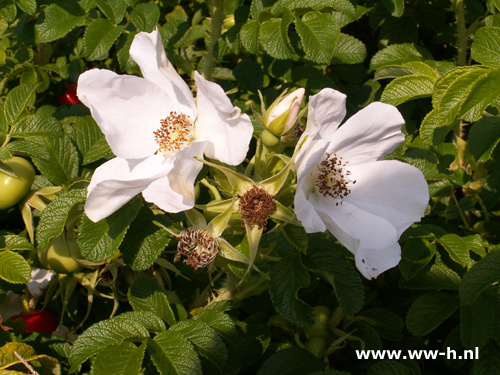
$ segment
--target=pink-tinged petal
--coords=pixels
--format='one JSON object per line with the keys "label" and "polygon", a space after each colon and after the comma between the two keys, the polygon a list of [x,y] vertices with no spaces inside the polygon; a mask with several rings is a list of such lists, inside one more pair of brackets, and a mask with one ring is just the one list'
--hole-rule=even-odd
{"label": "pink-tinged petal", "polygon": [[279,101],[279,103],[274,106],[267,115],[267,119],[266,124],[270,124],[274,120],[289,110],[286,126],[284,132],[286,133],[291,127],[295,125],[299,111],[305,92],[305,88],[300,88],[288,94]]}
{"label": "pink-tinged petal", "polygon": [[387,160],[358,165],[350,167],[352,178],[356,180],[356,184],[350,185],[351,193],[345,200],[363,210],[386,219],[397,229],[398,237],[414,222],[420,221],[423,216],[429,200],[429,192],[427,183],[421,171],[413,166],[395,160]]}
{"label": "pink-tinged petal", "polygon": [[162,156],[154,156],[149,158],[130,160],[115,158],[105,163],[96,169],[88,188],[88,194],[85,206],[85,212],[90,219],[95,222],[107,217],[119,209],[126,203],[149,186],[153,182],[167,175],[173,166],[173,159],[165,158]]}
{"label": "pink-tinged petal", "polygon": [[105,135],[107,141],[115,155],[122,158],[129,159],[143,158],[154,154],[158,148],[153,132],[160,128],[160,121],[168,116],[171,111],[175,111],[177,108],[164,91],[152,83],[142,78],[129,75],[120,75],[108,70],[93,69],[85,72],[79,76],[77,93],[79,98],[90,110],[93,117]]}
{"label": "pink-tinged petal", "polygon": [[329,148],[329,153],[335,153],[347,160],[352,164],[360,164],[380,160],[387,154],[393,151],[405,138],[401,130],[404,120],[397,108],[391,105],[378,102],[374,102],[351,117],[337,130]]}
{"label": "pink-tinged petal", "polygon": [[199,74],[195,71],[195,77],[198,89],[197,97],[198,113],[197,121],[195,126],[196,140],[204,141],[208,141],[205,152],[208,157],[230,165],[236,165],[240,163],[245,159],[249,146],[253,131],[253,127],[249,118],[246,114],[242,114],[238,107],[234,107],[222,88],[216,83],[207,81]]}
{"label": "pink-tinged petal", "polygon": [[399,245],[397,231],[391,223],[384,218],[362,210],[346,201],[341,205],[336,206],[336,200],[323,197],[313,193],[310,200],[330,232],[350,251],[355,255],[356,265],[361,273],[368,279],[375,278],[384,271],[395,266],[399,263],[401,250]]}
{"label": "pink-tinged petal", "polygon": [[166,55],[158,28],[150,33],[143,32],[139,33],[135,36],[130,49],[130,55],[134,61],[138,64],[145,79],[159,86],[166,91],[171,100],[176,102],[181,112],[195,119],[197,114],[196,107],[191,91],[188,86],[169,61]]}
{"label": "pink-tinged petal", "polygon": [[168,212],[178,212],[193,208],[195,201],[194,182],[203,165],[203,164],[193,157],[202,157],[206,142],[194,142],[187,148],[177,153],[175,157],[174,165],[167,177],[153,183],[144,190],[143,195],[146,200],[155,204],[162,209]]}
{"label": "pink-tinged petal", "polygon": [[309,97],[309,104],[307,126],[304,134],[312,136],[316,136],[317,135],[323,139],[330,140],[344,118],[346,114],[346,95],[329,88],[327,88],[322,90],[316,95]]}

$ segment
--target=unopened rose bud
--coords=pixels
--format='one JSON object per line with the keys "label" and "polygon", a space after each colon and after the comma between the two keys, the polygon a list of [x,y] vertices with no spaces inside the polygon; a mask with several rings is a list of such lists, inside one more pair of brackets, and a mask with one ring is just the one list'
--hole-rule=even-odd
{"label": "unopened rose bud", "polygon": [[305,90],[304,88],[300,88],[284,96],[282,95],[275,100],[266,113],[264,119],[264,125],[270,132],[277,136],[281,136],[286,134],[292,130],[299,117],[300,106],[304,96]]}

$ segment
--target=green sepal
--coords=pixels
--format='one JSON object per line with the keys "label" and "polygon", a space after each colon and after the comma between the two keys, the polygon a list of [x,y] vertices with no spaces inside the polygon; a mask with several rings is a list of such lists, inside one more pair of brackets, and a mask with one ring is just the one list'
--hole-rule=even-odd
{"label": "green sepal", "polygon": [[235,200],[234,197],[229,207],[223,212],[210,221],[207,227],[207,231],[211,233],[215,237],[220,237],[227,225],[233,213],[233,209]]}
{"label": "green sepal", "polygon": [[283,186],[286,181],[292,165],[293,165],[295,154],[294,155],[282,170],[277,174],[259,183],[260,187],[265,189],[271,196],[275,196],[280,190]]}
{"label": "green sepal", "polygon": [[223,212],[227,210],[232,204],[233,199],[226,199],[228,200],[218,201],[212,201],[209,203],[205,205],[195,205],[196,208],[201,209],[204,211],[213,212]]}
{"label": "green sepal", "polygon": [[192,227],[194,227],[204,229],[208,226],[207,225],[205,218],[200,212],[193,208],[189,210],[185,211],[185,213],[189,222],[190,222]]}
{"label": "green sepal", "polygon": [[197,160],[203,163],[208,166],[213,168],[223,173],[227,177],[229,182],[238,195],[242,195],[248,191],[255,183],[249,178],[241,174],[226,167],[221,166],[207,161],[203,159],[196,157]]}

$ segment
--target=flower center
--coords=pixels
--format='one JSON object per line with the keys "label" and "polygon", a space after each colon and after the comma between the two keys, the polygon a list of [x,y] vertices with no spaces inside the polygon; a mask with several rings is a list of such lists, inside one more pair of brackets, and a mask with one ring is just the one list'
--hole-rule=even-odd
{"label": "flower center", "polygon": [[174,260],[175,262],[182,256],[186,257],[184,263],[194,268],[195,270],[206,266],[214,260],[218,253],[220,248],[218,241],[207,231],[199,228],[190,227],[180,233],[178,237],[177,254]]}
{"label": "flower center", "polygon": [[261,227],[266,225],[269,216],[272,211],[276,209],[276,206],[272,197],[267,191],[254,185],[251,189],[246,192],[240,199],[239,203],[240,207],[240,211],[245,224],[251,226],[255,224]]}
{"label": "flower center", "polygon": [[[334,153],[333,156],[326,152],[326,158],[318,164],[312,173],[312,176],[315,188],[317,192],[325,197],[331,197],[335,199],[340,199],[340,204],[342,204],[342,199],[351,193],[351,191],[348,186],[349,183],[355,184],[356,180],[352,181],[350,177],[350,172],[346,167],[349,161],[343,161],[342,157],[338,156]],[[335,204],[338,205],[339,201]]]}
{"label": "flower center", "polygon": [[178,114],[177,112],[170,112],[170,115],[164,119],[160,121],[161,126],[158,130],[154,131],[155,140],[159,146],[159,147],[155,154],[159,152],[177,152],[187,147],[191,142],[193,137],[194,129],[193,123],[188,116],[182,113]]}

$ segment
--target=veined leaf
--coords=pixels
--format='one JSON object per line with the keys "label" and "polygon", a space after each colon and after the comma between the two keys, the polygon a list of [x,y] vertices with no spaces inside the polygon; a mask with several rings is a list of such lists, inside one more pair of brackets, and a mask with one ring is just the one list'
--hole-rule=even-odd
{"label": "veined leaf", "polygon": [[272,6],[271,13],[276,15],[282,13],[286,7],[292,11],[300,9],[311,9],[315,10],[332,9],[343,12],[352,17],[356,17],[356,10],[352,3],[348,0],[279,0]]}
{"label": "veined leaf", "polygon": [[297,348],[289,348],[287,349],[281,350],[275,353],[264,362],[257,373],[257,375],[265,375],[308,374],[312,371],[318,371],[323,369],[326,365],[325,363],[318,360],[310,353],[308,351]]}
{"label": "veined leaf", "polygon": [[215,330],[201,320],[186,320],[178,323],[170,328],[170,331],[179,332],[192,343],[199,354],[210,361],[213,364],[220,370],[222,370],[227,360],[228,355],[226,347],[222,339]]}
{"label": "veined leaf", "polygon": [[85,34],[83,39],[85,55],[87,56],[87,60],[92,61],[106,59],[109,51],[120,35],[124,27],[122,26],[115,26],[111,21],[101,18],[93,21],[86,29]]}
{"label": "veined leaf", "polygon": [[411,333],[418,337],[422,337],[435,329],[455,311],[459,306],[460,301],[457,295],[450,294],[441,292],[442,293],[436,293],[426,294],[420,297],[413,303],[408,312],[406,323],[408,328]]}
{"label": "veined leaf", "polygon": [[156,27],[159,20],[160,15],[160,11],[158,5],[154,3],[142,3],[135,6],[130,13],[130,18],[132,22],[137,28],[140,31],[151,32]]}
{"label": "veined leaf", "polygon": [[99,8],[110,21],[115,25],[119,24],[122,20],[124,15],[127,8],[127,4],[125,0],[94,0]]}
{"label": "veined leaf", "polygon": [[365,60],[367,53],[364,43],[354,37],[350,36],[351,35],[341,33],[333,54],[333,61],[334,63],[338,61],[345,64],[352,64],[361,63]]}
{"label": "veined leaf", "polygon": [[470,258],[469,252],[469,248],[465,242],[460,237],[455,234],[446,234],[438,240],[447,251],[452,259],[459,264],[464,267],[468,265]]}
{"label": "veined leaf", "polygon": [[469,132],[468,141],[467,141],[469,149],[477,162],[485,162],[489,159],[498,143],[500,142],[500,119],[496,117],[485,117],[472,125]]}
{"label": "veined leaf", "polygon": [[119,248],[131,223],[136,216],[141,206],[141,198],[135,198],[110,216],[96,223],[92,222],[86,215],[83,216],[78,235],[77,242],[82,255],[85,260],[93,262],[99,262],[112,256]]}
{"label": "veined leaf", "polygon": [[18,119],[21,115],[30,100],[35,93],[38,86],[37,84],[25,84],[16,87],[10,90],[5,100],[3,111],[7,125],[13,125]]}
{"label": "veined leaf", "polygon": [[142,363],[146,347],[146,342],[138,347],[134,344],[130,342],[120,342],[120,343],[106,347],[97,354],[92,364],[90,375],[132,375],[139,374],[142,367]]}
{"label": "veined leaf", "polygon": [[500,67],[500,27],[495,27],[492,26],[488,27],[480,27],[475,33],[473,42],[471,46],[471,57],[478,62],[482,64],[498,67]]}
{"label": "veined leaf", "polygon": [[61,192],[42,212],[37,230],[37,235],[36,237],[38,245],[41,249],[47,249],[50,239],[57,237],[61,234],[68,219],[68,215],[75,205],[85,202],[87,194],[86,189],[74,189]]}
{"label": "veined leaf", "polygon": [[160,375],[202,375],[202,367],[198,356],[193,346],[181,333],[172,331],[164,331],[157,335],[153,340],[149,339],[147,350]]}
{"label": "veined leaf", "polygon": [[293,17],[287,8],[281,19],[275,18],[269,20],[260,25],[259,32],[259,41],[269,55],[277,59],[288,59],[294,57],[294,52],[288,37],[288,25],[292,22]]}
{"label": "veined leaf", "polygon": [[410,100],[426,97],[431,97],[436,79],[425,75],[406,75],[395,79],[389,83],[382,94],[381,99],[382,102],[388,103],[396,106]]}
{"label": "veined leaf", "polygon": [[392,16],[396,17],[400,17],[403,15],[405,6],[404,4],[404,0],[384,0],[382,1],[384,5],[391,14]]}
{"label": "veined leaf", "polygon": [[422,55],[413,44],[405,43],[403,44],[397,44],[391,45],[377,52],[373,57],[370,64],[370,70],[376,70],[384,66],[389,65],[399,65],[407,62],[414,61],[422,61],[423,57]]}
{"label": "veined leaf", "polygon": [[60,2],[51,4],[43,10],[43,16],[37,18],[37,24],[34,26],[35,30],[35,39],[36,43],[47,43],[63,37],[76,26],[85,18],[86,14],[76,1],[72,1],[70,2]]}
{"label": "veined leaf", "polygon": [[129,289],[128,296],[129,301],[134,310],[145,311],[152,311],[170,326],[174,325],[176,321],[168,300],[165,294],[156,281],[149,276],[145,275],[136,280]]}
{"label": "veined leaf", "polygon": [[35,249],[27,238],[16,235],[0,235],[0,250],[12,250],[17,251],[24,250],[35,251]]}
{"label": "veined leaf", "polygon": [[250,19],[243,25],[240,32],[240,36],[241,42],[244,48],[249,52],[253,54],[257,54],[259,45],[259,34],[260,24],[258,20],[254,19]]}
{"label": "veined leaf", "polygon": [[375,74],[375,79],[379,80],[380,79],[395,78],[408,75],[417,75],[419,74],[426,75],[432,78],[439,78],[438,74],[434,68],[423,62],[419,61],[412,61],[399,65],[390,65],[384,66],[378,70]]}
{"label": "veined leaf", "polygon": [[202,313],[194,316],[192,320],[197,320],[201,321],[205,323],[215,330],[220,335],[225,339],[230,342],[234,343],[237,333],[236,326],[232,319],[226,314],[217,310],[213,310],[206,308]]}
{"label": "veined leaf", "polygon": [[297,31],[300,37],[307,58],[317,63],[324,64],[329,64],[333,56],[340,34],[340,29],[336,24],[331,14],[316,12],[308,12],[301,19],[297,17],[295,21]]}
{"label": "veined leaf", "polygon": [[44,114],[33,114],[33,115],[23,118],[12,127],[10,133],[11,137],[19,138],[23,138],[35,136],[48,136],[61,137],[63,134],[63,130],[61,124],[52,116]]}
{"label": "veined leaf", "polygon": [[70,373],[91,356],[110,346],[122,342],[126,339],[135,338],[149,338],[149,330],[162,331],[165,327],[162,322],[153,312],[142,311],[140,312],[128,312],[107,320],[100,321],[94,324],[84,332],[78,336],[77,340],[74,342],[69,360],[71,367]]}
{"label": "veined leaf", "polygon": [[25,260],[23,256],[9,250],[0,251],[0,278],[10,283],[17,284],[22,284],[26,283],[30,280],[31,272],[31,268],[27,261]]}
{"label": "veined leaf", "polygon": [[481,293],[492,284],[500,281],[500,275],[498,271],[500,268],[500,252],[496,251],[489,254],[478,262],[464,275],[460,289],[460,298],[463,304],[472,304]]}
{"label": "veined leaf", "polygon": [[14,0],[17,5],[26,13],[30,15],[34,15],[36,11],[37,7],[37,5],[36,0]]}
{"label": "veined leaf", "polygon": [[492,287],[479,295],[471,305],[462,304],[460,308],[461,315],[460,319],[461,335],[461,341],[465,348],[470,349],[477,347],[482,347],[494,336],[496,319],[496,312],[498,308],[498,299],[496,287]]}

